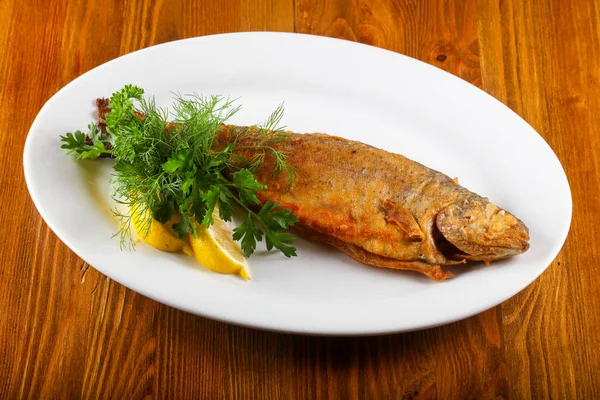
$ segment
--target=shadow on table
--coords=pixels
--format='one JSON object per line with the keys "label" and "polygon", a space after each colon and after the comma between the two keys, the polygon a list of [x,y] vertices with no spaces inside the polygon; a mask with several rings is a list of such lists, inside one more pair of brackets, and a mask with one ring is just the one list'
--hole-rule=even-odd
{"label": "shadow on table", "polygon": [[[461,383],[461,378],[494,379],[494,388],[502,387],[505,376],[501,359],[500,333],[498,326],[497,311],[493,309],[471,318],[441,327],[420,331],[398,334],[368,337],[321,337],[274,333],[220,323],[189,315],[202,325],[194,335],[173,332],[191,348],[199,346],[191,340],[210,340],[212,344],[202,347],[210,350],[210,363],[220,364],[226,375],[235,380],[237,385],[256,385],[256,379],[276,380],[289,383],[318,392],[313,394],[329,395],[334,391],[333,398],[351,398],[358,389],[360,398],[411,398],[423,395],[427,398],[439,395],[440,381],[451,380],[460,385],[468,385],[468,379]],[[481,372],[481,368],[488,368],[487,375]],[[473,394],[470,386],[464,391]]]}

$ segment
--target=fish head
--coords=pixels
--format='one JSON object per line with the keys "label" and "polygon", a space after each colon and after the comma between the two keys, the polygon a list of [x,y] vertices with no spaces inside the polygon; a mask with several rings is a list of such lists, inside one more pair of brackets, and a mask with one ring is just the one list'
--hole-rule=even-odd
{"label": "fish head", "polygon": [[453,257],[475,260],[482,260],[487,262],[520,254],[526,251],[529,247],[529,234],[528,229],[523,222],[507,211],[496,206],[483,198],[471,198],[451,204],[445,207],[437,214],[435,224],[438,230],[449,243],[455,247]]}

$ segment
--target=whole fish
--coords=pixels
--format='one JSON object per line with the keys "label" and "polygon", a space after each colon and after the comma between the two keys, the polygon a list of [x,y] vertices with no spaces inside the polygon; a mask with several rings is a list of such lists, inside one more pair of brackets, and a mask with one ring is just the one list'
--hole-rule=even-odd
{"label": "whole fish", "polygon": [[401,155],[388,152],[362,143],[324,134],[299,134],[290,132],[270,136],[251,128],[227,125],[216,136],[216,147],[235,141],[240,159],[251,160],[259,154],[260,150],[243,148],[247,145],[259,143],[287,153],[286,163],[295,169],[295,182],[291,186],[288,175],[277,172],[276,161],[270,152],[266,151],[264,161],[256,170],[256,179],[268,187],[257,194],[261,202],[271,201],[291,210],[299,219],[293,230],[305,238],[324,242],[346,253],[359,262],[374,266],[417,271],[439,282],[453,275],[445,270],[441,267],[477,260],[488,262],[524,253],[529,247],[528,227],[515,216],[491,203],[488,199],[468,190],[449,177]]}

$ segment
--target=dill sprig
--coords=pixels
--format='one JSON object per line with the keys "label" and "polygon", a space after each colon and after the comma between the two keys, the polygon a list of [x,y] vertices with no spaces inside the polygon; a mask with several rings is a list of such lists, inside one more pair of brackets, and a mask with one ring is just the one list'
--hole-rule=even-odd
{"label": "dill sprig", "polygon": [[266,121],[257,126],[241,127],[233,131],[234,143],[238,136],[245,135],[252,139],[251,144],[245,145],[236,144],[236,150],[240,151],[247,150],[253,150],[254,155],[251,160],[246,160],[247,168],[253,172],[264,162],[266,154],[272,154],[275,167],[273,171],[273,176],[280,172],[286,173],[290,189],[294,185],[296,171],[294,167],[287,163],[287,154],[274,148],[270,144],[290,140],[289,134],[285,132],[285,126],[281,125],[281,121],[284,114],[284,104],[282,103],[270,114]]}
{"label": "dill sprig", "polygon": [[[79,131],[62,136],[63,147],[78,154],[80,158],[95,158],[108,153],[115,159],[112,196],[115,201],[129,207],[130,212],[125,214],[113,209],[114,214],[121,222],[121,229],[114,235],[120,237],[122,247],[134,247],[131,230],[133,213],[144,230],[149,231],[153,219],[165,224],[177,214],[181,216],[180,222],[173,224],[173,230],[180,238],[190,233],[196,236],[196,222],[208,228],[213,222],[213,211],[217,206],[220,219],[231,221],[235,204],[247,212],[247,219],[233,231],[233,239],[240,241],[243,252],[248,258],[255,250],[257,241],[265,239],[268,251],[275,247],[289,257],[296,255],[292,237],[286,230],[298,220],[289,210],[279,208],[277,203],[268,202],[255,212],[260,202],[255,193],[267,187],[257,181],[254,172],[264,160],[266,153],[273,154],[275,162],[275,173],[282,171],[287,173],[291,185],[294,180],[294,170],[286,162],[286,154],[268,145],[272,141],[286,140],[286,135],[280,125],[284,109],[282,103],[261,126],[248,128],[260,132],[258,143],[237,148],[236,137],[221,150],[215,151],[213,145],[217,131],[241,108],[232,100],[219,96],[175,95],[172,111],[157,107],[153,98],[145,98],[143,89],[133,85],[127,85],[110,97],[110,110],[104,122],[109,136],[99,134],[95,124],[90,125],[87,137]],[[251,148],[258,151],[252,160],[246,160],[247,168],[232,168],[239,159],[238,149]]]}

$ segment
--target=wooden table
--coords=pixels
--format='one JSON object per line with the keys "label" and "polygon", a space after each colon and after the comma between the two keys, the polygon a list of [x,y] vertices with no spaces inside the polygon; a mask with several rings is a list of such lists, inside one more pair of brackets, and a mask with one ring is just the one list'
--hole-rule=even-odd
{"label": "wooden table", "polygon": [[[600,394],[600,245],[600,208],[597,197],[600,185],[600,3],[593,1],[441,1],[363,0],[354,2],[303,0],[222,1],[60,0],[0,0],[0,192],[2,196],[0,246],[0,398],[250,398],[263,399],[320,398],[342,399],[449,398],[598,398]],[[199,35],[248,30],[292,31],[338,37],[379,46],[412,56],[446,70],[482,88],[517,112],[545,138],[563,163],[572,188],[574,213],[570,235],[560,255],[537,281],[505,303],[467,320],[422,332],[370,338],[317,338],[263,332],[231,326],[191,315],[154,302],[106,278],[73,254],[47,227],[32,204],[24,182],[21,160],[23,145],[32,120],[47,99],[71,80],[114,57],[155,44]]]}

